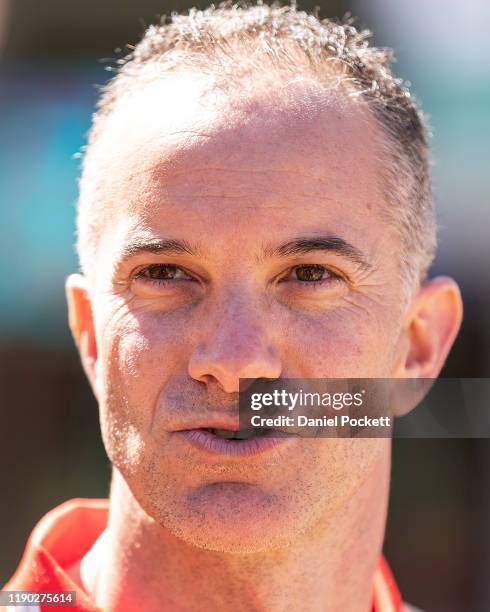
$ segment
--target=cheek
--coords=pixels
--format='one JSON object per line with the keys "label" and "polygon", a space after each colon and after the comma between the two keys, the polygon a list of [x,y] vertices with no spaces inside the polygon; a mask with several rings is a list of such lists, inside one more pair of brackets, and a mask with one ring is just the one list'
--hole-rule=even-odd
{"label": "cheek", "polygon": [[153,314],[143,313],[132,313],[122,308],[119,310],[113,308],[110,315],[99,327],[99,406],[102,435],[109,458],[123,473],[133,473],[143,462],[143,456],[149,441],[159,395],[169,380],[182,365],[178,358],[177,352],[179,345],[177,338],[179,326],[172,325]]}
{"label": "cheek", "polygon": [[284,326],[283,347],[285,358],[285,367],[299,377],[324,378],[362,378],[390,376],[392,357],[397,333],[388,316],[384,319],[364,311],[358,313],[351,308],[339,308],[337,309],[312,315],[296,314],[288,316],[288,324]]}
{"label": "cheek", "polygon": [[181,359],[185,349],[181,331],[184,327],[171,316],[153,313],[122,310],[120,314],[111,316],[101,331],[102,349],[100,355],[102,379],[107,382],[117,379],[119,385],[126,389],[128,394],[139,393],[147,394],[161,387],[178,365],[182,366]]}

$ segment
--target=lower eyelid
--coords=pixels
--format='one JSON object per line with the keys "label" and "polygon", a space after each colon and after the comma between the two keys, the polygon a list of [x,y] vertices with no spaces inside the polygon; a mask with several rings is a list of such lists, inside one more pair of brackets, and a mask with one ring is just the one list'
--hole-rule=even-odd
{"label": "lower eyelid", "polygon": [[294,280],[295,284],[302,286],[308,286],[320,288],[321,287],[330,284],[336,284],[339,282],[343,282],[342,278],[333,276],[328,278],[317,281],[304,281]]}
{"label": "lower eyelid", "polygon": [[179,283],[192,281],[194,279],[188,278],[183,279],[179,278],[175,279],[154,279],[143,276],[137,276],[131,280],[142,282],[148,284],[166,285],[175,284]]}

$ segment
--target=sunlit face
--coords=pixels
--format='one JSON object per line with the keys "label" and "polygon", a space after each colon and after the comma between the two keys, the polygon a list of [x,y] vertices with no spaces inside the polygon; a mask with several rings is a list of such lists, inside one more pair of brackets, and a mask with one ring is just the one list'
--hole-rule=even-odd
{"label": "sunlit face", "polygon": [[98,349],[98,394],[104,442],[111,461],[119,469],[142,508],[160,524],[191,543],[216,550],[249,551],[284,545],[332,520],[357,490],[381,465],[388,466],[389,442],[384,440],[291,439],[267,452],[245,456],[205,452],[177,432],[208,423],[237,421],[236,397],[240,377],[387,377],[392,375],[402,323],[402,287],[399,279],[398,238],[382,216],[383,201],[377,127],[364,109],[333,94],[322,98],[312,85],[285,86],[284,100],[267,101],[267,95],[229,96],[218,94],[203,96],[199,81],[176,75],[171,81],[153,83],[120,103],[93,151],[87,179],[94,198],[104,211],[92,299]]}

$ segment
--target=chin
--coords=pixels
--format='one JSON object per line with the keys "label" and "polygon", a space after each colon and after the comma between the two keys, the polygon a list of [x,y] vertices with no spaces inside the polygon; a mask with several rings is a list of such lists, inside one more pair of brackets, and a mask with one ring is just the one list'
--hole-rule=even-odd
{"label": "chin", "polygon": [[258,486],[241,482],[217,482],[199,487],[191,492],[178,504],[178,508],[166,508],[165,512],[158,517],[154,517],[162,526],[168,529],[177,537],[199,548],[215,551],[242,554],[255,553],[289,546],[295,538],[294,528],[297,522],[293,512],[285,508],[278,497],[265,491]]}

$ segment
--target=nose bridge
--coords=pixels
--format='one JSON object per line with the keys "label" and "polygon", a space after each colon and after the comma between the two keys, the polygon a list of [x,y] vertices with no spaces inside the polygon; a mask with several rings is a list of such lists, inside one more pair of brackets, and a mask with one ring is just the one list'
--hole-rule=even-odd
{"label": "nose bridge", "polygon": [[199,342],[193,352],[189,366],[191,376],[204,382],[215,380],[228,392],[238,392],[239,378],[279,378],[281,369],[281,365],[272,329],[267,324],[267,306],[251,291],[242,286],[229,290],[219,298],[214,305],[213,312],[203,321]]}
{"label": "nose bridge", "polygon": [[249,291],[238,289],[225,296],[218,311],[218,317],[216,328],[216,339],[219,343],[221,339],[227,342],[232,335],[236,340],[235,346],[241,345],[246,346],[249,344],[260,342],[261,343],[266,342],[266,310],[260,302],[260,300]]}

